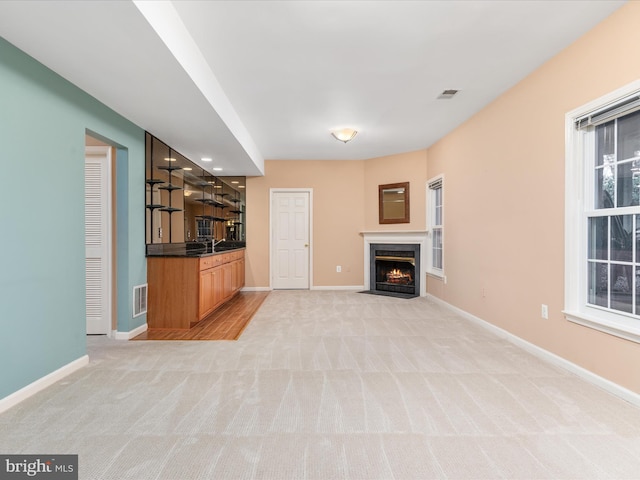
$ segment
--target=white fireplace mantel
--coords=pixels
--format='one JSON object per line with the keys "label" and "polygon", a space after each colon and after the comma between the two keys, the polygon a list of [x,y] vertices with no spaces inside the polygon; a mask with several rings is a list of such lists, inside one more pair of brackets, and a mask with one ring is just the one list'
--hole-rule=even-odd
{"label": "white fireplace mantel", "polygon": [[398,244],[419,244],[420,248],[420,272],[421,277],[420,286],[420,296],[426,296],[426,262],[428,231],[393,231],[387,230],[385,231],[364,231],[360,232],[364,239],[364,282],[365,288],[368,288],[370,283],[370,245],[379,243]]}

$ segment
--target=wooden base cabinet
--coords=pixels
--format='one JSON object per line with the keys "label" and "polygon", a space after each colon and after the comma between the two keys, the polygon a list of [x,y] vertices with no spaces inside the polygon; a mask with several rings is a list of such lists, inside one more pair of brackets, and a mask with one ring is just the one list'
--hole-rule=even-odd
{"label": "wooden base cabinet", "polygon": [[188,329],[206,317],[232,297],[244,286],[244,249],[199,258],[179,257],[147,257],[148,281],[148,305],[147,320],[149,328],[157,328]]}

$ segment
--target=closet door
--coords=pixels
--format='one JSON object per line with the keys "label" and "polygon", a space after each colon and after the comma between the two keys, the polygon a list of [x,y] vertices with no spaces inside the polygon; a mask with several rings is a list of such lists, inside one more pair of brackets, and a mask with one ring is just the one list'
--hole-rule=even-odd
{"label": "closet door", "polygon": [[110,266],[111,238],[109,217],[110,213],[109,167],[111,160],[111,147],[86,147],[85,162],[85,249],[86,271],[86,322],[87,334],[109,334],[111,329]]}

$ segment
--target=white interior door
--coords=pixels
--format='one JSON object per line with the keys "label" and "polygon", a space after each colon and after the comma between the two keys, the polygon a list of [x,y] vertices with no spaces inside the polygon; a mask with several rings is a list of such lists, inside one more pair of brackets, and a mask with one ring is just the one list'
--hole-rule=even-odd
{"label": "white interior door", "polygon": [[280,191],[272,193],[272,232],[273,236],[272,247],[272,289],[309,289],[310,283],[310,191]]}
{"label": "white interior door", "polygon": [[111,261],[110,254],[111,250],[110,199],[110,177],[111,147],[86,147],[85,160],[85,248],[86,270],[86,322],[87,334],[110,334],[111,328],[111,297],[110,293],[111,269]]}

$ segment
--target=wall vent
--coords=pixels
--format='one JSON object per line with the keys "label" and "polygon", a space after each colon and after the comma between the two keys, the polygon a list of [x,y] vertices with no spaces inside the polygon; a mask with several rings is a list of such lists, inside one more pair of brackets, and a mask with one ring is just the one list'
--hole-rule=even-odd
{"label": "wall vent", "polygon": [[147,313],[148,284],[142,284],[134,287],[133,292],[133,316],[134,318],[146,313]]}

